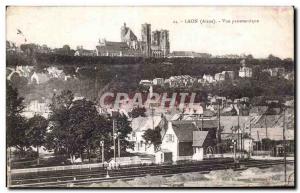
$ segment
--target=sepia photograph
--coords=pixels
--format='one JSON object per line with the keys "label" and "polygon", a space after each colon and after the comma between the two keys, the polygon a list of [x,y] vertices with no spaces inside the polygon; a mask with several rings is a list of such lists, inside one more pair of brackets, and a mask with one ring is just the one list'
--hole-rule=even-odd
{"label": "sepia photograph", "polygon": [[6,80],[6,185],[9,189],[44,188],[225,188],[296,188],[295,99],[296,94],[295,63],[295,8],[291,6],[7,6],[5,11],[6,31],[5,63]]}

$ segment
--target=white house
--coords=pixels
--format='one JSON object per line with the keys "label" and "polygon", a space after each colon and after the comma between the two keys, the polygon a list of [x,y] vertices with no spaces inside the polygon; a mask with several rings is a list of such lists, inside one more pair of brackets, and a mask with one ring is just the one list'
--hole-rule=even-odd
{"label": "white house", "polygon": [[203,79],[205,82],[212,83],[215,81],[213,76],[204,74],[203,77]]}
{"label": "white house", "polygon": [[252,77],[252,68],[248,67],[246,67],[245,60],[242,60],[241,62],[242,66],[239,71],[239,77],[245,78],[246,77]]}
{"label": "white house", "polygon": [[50,101],[42,102],[41,102],[37,100],[33,100],[29,102],[29,103],[24,110],[22,114],[26,117],[29,118],[33,117],[36,114],[40,115],[46,118],[48,118],[49,112],[50,114],[49,105]]}
{"label": "white house", "polygon": [[209,135],[209,131],[201,130],[198,127],[196,122],[190,121],[173,121],[168,123],[168,127],[166,132],[162,139],[161,152],[157,152],[156,157],[157,158],[156,163],[163,162],[167,156],[162,156],[162,154],[168,154],[167,158],[171,153],[172,157],[172,163],[181,160],[202,160],[204,156],[205,149],[208,145],[212,139],[210,139]]}
{"label": "white house", "polygon": [[164,85],[164,79],[162,78],[157,78],[153,79],[153,85],[157,85],[162,86]]}
{"label": "white house", "polygon": [[153,129],[159,125],[162,119],[162,117],[161,116],[157,116],[143,117],[139,116],[139,117],[133,119],[131,123],[132,131],[131,135],[129,137],[134,144],[134,148],[133,152],[140,153],[150,154],[154,154],[155,153],[155,149],[153,144],[147,144],[144,139],[143,136],[146,130],[151,129]]}
{"label": "white house", "polygon": [[152,85],[152,81],[148,80],[142,80],[138,83],[141,85],[147,86],[151,86]]}

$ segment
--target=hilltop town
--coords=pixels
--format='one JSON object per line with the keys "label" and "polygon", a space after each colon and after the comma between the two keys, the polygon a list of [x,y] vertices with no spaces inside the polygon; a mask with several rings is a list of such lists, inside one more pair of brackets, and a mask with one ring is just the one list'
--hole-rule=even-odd
{"label": "hilltop town", "polygon": [[[7,65],[7,99],[19,109],[8,109],[14,112],[19,112],[17,116],[11,115],[11,120],[19,120],[18,125],[13,121],[9,122],[9,127],[18,132],[8,137],[14,159],[10,168],[17,169],[78,164],[101,164],[102,168],[115,169],[132,165],[146,165],[202,161],[218,158],[239,160],[248,159],[274,159],[286,157],[293,159],[295,151],[294,61],[290,58],[282,59],[270,54],[268,58],[255,58],[250,54],[215,55],[190,51],[171,51],[171,44],[169,40],[169,31],[165,29],[151,31],[151,24],[141,24],[141,39],[124,23],[120,30],[120,42],[115,42],[100,38],[95,50],[89,50],[80,45],[74,50],[67,45],[52,49],[45,45],[25,42],[18,46],[11,41],[6,41]],[[35,134],[36,124],[40,121],[44,124],[42,133]],[[147,99],[152,99],[156,93],[159,99],[150,104],[146,103]],[[136,99],[141,100],[141,105],[128,104]],[[186,101],[177,97],[186,93]],[[32,141],[32,138],[39,138],[43,140]],[[174,94],[179,94],[172,98]]]}

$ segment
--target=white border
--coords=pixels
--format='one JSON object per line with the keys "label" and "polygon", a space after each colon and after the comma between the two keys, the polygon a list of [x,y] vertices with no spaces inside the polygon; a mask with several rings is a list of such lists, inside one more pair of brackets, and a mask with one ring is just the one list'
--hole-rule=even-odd
{"label": "white border", "polygon": [[[24,5],[29,6],[33,5],[38,6],[104,6],[112,5],[117,6],[131,6],[136,5],[141,6],[154,5],[158,6],[160,5],[164,6],[173,5],[181,5],[216,6],[285,6],[289,6],[294,5],[298,10],[298,16],[299,14],[300,4],[300,0],[278,0],[274,1],[266,0],[245,0],[241,1],[237,0],[205,0],[201,1],[193,0],[187,0],[183,1],[175,0],[146,0],[142,1],[140,0],[109,0],[105,1],[101,0],[8,0],[2,0],[0,3],[0,59],[1,63],[0,74],[0,100],[1,104],[0,115],[0,139],[1,143],[0,154],[0,164],[1,162],[0,171],[0,182],[1,192],[6,192],[10,191],[5,187],[5,180],[6,176],[5,165],[5,92],[6,94],[5,87],[5,40],[5,9],[7,5]],[[225,189],[213,189],[215,190],[207,189],[200,189],[196,191],[212,191],[214,192],[221,191],[227,190]],[[297,96],[300,88],[299,83],[297,80]],[[129,192],[133,190],[112,190],[115,191]],[[87,190],[77,190],[73,189],[70,191],[83,192]],[[194,191],[196,190],[191,189],[181,190],[179,191]],[[52,190],[35,190],[38,191],[49,192]],[[57,189],[56,192],[63,192],[64,190]],[[109,191],[106,189],[101,190],[95,190],[98,191]],[[274,190],[263,190],[267,192],[271,192]],[[299,26],[299,19],[297,19],[297,26]],[[299,44],[299,37],[295,43]],[[300,55],[298,49],[296,55]],[[297,139],[298,139],[300,130],[298,131]],[[297,155],[299,151],[299,149],[297,145]],[[297,74],[299,71],[299,66],[297,69]],[[299,116],[297,112],[297,121]],[[238,191],[241,189],[236,189],[234,191]],[[297,179],[299,179],[299,175],[297,175]],[[246,192],[251,191],[251,190],[246,190]],[[161,191],[156,189],[155,191]],[[232,191],[231,189],[226,191]],[[32,191],[31,189],[26,191]],[[298,110],[299,105],[297,105]]]}

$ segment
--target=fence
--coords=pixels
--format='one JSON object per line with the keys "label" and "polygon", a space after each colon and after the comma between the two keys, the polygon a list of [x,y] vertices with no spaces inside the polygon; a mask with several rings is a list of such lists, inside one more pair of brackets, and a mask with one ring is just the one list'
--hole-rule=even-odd
{"label": "fence", "polygon": [[254,156],[270,156],[272,152],[270,151],[253,151],[252,154]]}
{"label": "fence", "polygon": [[11,170],[11,174],[17,174],[26,173],[35,172],[52,171],[66,170],[77,169],[85,169],[89,168],[89,169],[93,168],[102,167],[105,165],[102,163],[96,163],[94,164],[90,164],[72,165],[63,166],[45,167],[36,168],[18,169],[13,169]]}

